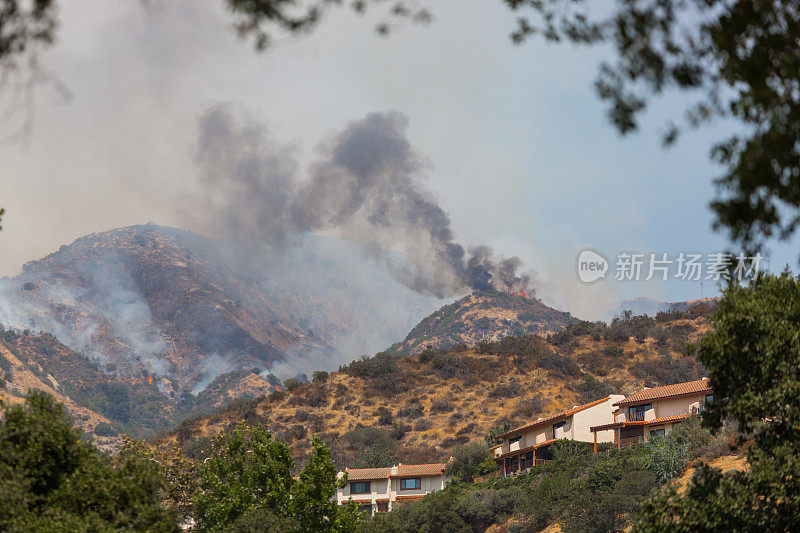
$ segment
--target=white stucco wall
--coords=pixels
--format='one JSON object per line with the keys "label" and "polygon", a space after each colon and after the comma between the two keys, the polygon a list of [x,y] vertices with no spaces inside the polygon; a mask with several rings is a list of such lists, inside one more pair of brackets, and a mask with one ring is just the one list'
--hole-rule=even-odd
{"label": "white stucco wall", "polygon": [[414,496],[423,496],[429,493],[441,490],[445,487],[449,478],[443,474],[434,476],[420,476],[420,489],[400,490],[400,482],[401,478],[397,477],[386,479],[371,480],[370,493],[350,493],[350,480],[344,488],[337,489],[337,503],[342,504],[351,499],[359,504],[365,503],[368,499],[372,505],[373,513],[377,511],[377,500],[389,500],[389,509],[392,509],[392,502],[396,501],[397,497]]}
{"label": "white stucco wall", "polygon": [[701,408],[704,404],[705,392],[681,397],[654,401],[653,406],[657,418],[689,413],[691,405],[699,402]]}

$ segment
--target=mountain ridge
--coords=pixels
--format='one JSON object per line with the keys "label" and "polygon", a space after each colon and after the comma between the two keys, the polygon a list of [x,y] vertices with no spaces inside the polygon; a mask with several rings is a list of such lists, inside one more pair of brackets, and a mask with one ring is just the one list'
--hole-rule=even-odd
{"label": "mountain ridge", "polygon": [[[223,372],[238,368],[277,368],[286,373],[336,366],[357,350],[374,351],[403,335],[434,303],[433,299],[415,294],[360,257],[356,244],[309,235],[285,250],[206,238],[184,230],[151,224],[118,228],[85,236],[43,258],[27,263],[17,277],[0,279],[0,324],[20,330],[49,331],[74,349],[115,366],[117,374],[136,375],[143,365],[156,378],[161,388],[178,394],[184,390],[192,390]],[[379,331],[372,327],[379,319],[384,329]],[[392,312],[380,309],[381,303],[391,305]],[[383,301],[376,301],[375,294],[381,294]]]}

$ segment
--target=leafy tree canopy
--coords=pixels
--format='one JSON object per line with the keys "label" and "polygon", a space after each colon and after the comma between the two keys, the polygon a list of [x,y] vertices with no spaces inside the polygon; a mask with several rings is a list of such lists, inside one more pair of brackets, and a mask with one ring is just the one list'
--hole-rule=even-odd
{"label": "leafy tree canopy", "polygon": [[747,287],[732,285],[727,289],[716,316],[715,327],[699,344],[699,357],[708,369],[714,392],[714,402],[704,419],[713,427],[719,427],[723,420],[730,419],[753,438],[753,443],[748,452],[749,471],[728,473],[707,466],[699,469],[684,497],[679,497],[674,489],[658,495],[645,506],[637,528],[642,531],[702,531],[715,524],[736,531],[791,531],[800,529],[800,443],[796,438],[800,431],[800,277],[794,278],[787,271],[778,276],[762,276]]}
{"label": "leafy tree canopy", "polygon": [[240,424],[216,437],[211,456],[199,467],[201,492],[195,499],[195,515],[200,531],[231,530],[229,525],[233,524],[233,530],[248,530],[249,525],[263,518],[266,531],[325,532],[350,531],[358,520],[357,508],[353,504],[341,507],[330,500],[345,481],[337,479],[337,472],[331,460],[328,448],[316,438],[312,438],[312,450],[297,480],[292,477],[293,460],[288,446],[275,438],[263,428]]}
{"label": "leafy tree canopy", "polygon": [[82,441],[80,434],[72,425],[61,406],[50,396],[38,390],[27,394],[24,404],[6,407],[0,426],[0,531],[107,531],[125,529],[140,531],[178,531],[176,516],[162,505],[157,496],[161,481],[158,465],[133,456],[123,458],[115,468],[89,443]]}

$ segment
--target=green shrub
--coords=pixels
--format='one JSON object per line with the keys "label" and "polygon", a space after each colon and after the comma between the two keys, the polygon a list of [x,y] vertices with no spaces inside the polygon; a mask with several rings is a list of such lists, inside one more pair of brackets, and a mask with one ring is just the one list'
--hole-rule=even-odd
{"label": "green shrub", "polygon": [[299,379],[295,378],[289,378],[284,381],[284,388],[288,391],[292,391],[298,388],[303,384]]}
{"label": "green shrub", "polygon": [[456,481],[472,482],[474,478],[497,470],[497,464],[492,458],[488,445],[484,442],[479,441],[470,443],[454,448],[451,453],[453,458],[447,463],[445,473]]}
{"label": "green shrub", "polygon": [[637,361],[630,367],[630,371],[634,376],[644,380],[648,386],[660,386],[690,381],[700,379],[705,373],[705,369],[693,357],[674,357],[670,355],[662,355],[658,359],[645,361]]}
{"label": "green shrub", "polygon": [[531,397],[522,399],[518,401],[513,415],[524,418],[531,418],[535,415],[540,414],[543,410],[547,402],[541,395],[535,395]]}
{"label": "green shrub", "polygon": [[376,411],[375,415],[378,419],[378,423],[381,425],[391,425],[393,422],[393,417],[392,413],[389,409],[384,406],[380,406]]}
{"label": "green shrub", "polygon": [[388,374],[392,374],[398,370],[393,356],[385,352],[380,352],[371,357],[364,356],[361,360],[354,361],[347,366],[342,370],[351,376],[365,378],[373,378]]}
{"label": "green shrub", "polygon": [[452,354],[438,354],[432,360],[432,367],[435,373],[441,377],[447,379],[462,379],[470,375],[471,371],[468,362],[468,358],[464,356]]}
{"label": "green shrub", "polygon": [[398,410],[397,416],[401,418],[408,418],[413,419],[418,418],[424,414],[424,407],[418,402],[413,402],[407,404]]}
{"label": "green shrub", "polygon": [[581,374],[579,365],[571,359],[565,356],[552,352],[546,352],[541,358],[538,365],[543,369],[557,373],[567,377],[576,377]]}
{"label": "green shrub", "polygon": [[605,356],[612,357],[624,357],[624,351],[622,347],[615,345],[606,345],[601,351]]}
{"label": "green shrub", "polygon": [[518,396],[522,394],[523,390],[518,381],[510,381],[509,382],[495,385],[488,393],[489,398],[510,398]]}
{"label": "green shrub", "polygon": [[588,403],[605,397],[613,393],[613,389],[607,384],[586,373],[578,386],[578,388],[580,395],[578,400],[582,403]]}
{"label": "green shrub", "polygon": [[431,412],[438,413],[445,413],[453,411],[454,407],[451,401],[445,398],[441,398],[434,401],[431,406]]}
{"label": "green shrub", "polygon": [[686,467],[689,448],[688,443],[677,438],[671,433],[664,437],[654,438],[650,438],[645,445],[648,455],[646,461],[647,468],[653,472],[660,480],[665,481],[671,479],[680,473]]}

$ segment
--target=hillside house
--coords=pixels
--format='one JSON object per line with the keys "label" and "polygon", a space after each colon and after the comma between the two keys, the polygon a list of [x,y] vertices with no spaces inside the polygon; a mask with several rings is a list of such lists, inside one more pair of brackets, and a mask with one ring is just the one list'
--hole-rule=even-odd
{"label": "hillside house", "polygon": [[[449,479],[444,473],[446,463],[415,465],[400,465],[383,468],[347,469],[347,485],[337,490],[337,501],[341,506],[351,500],[360,506],[362,510],[368,511],[373,515],[377,512],[387,512],[407,501],[419,500],[427,494],[443,489]],[[343,476],[345,472],[340,472],[339,477]]]}
{"label": "hillside house", "polygon": [[550,457],[548,447],[559,439],[567,439],[581,442],[592,443],[596,437],[602,442],[614,442],[614,431],[599,432],[593,435],[590,427],[613,422],[613,403],[625,398],[621,395],[611,395],[604,398],[565,411],[546,418],[542,418],[499,435],[503,442],[492,448],[493,459],[500,464],[500,469],[506,476],[516,474],[542,462]]}
{"label": "hillside house", "polygon": [[[707,377],[700,380],[646,389],[616,402],[613,423],[597,425],[590,429],[596,434],[606,434],[609,430],[613,431],[614,437],[613,441],[618,448],[627,447],[646,442],[650,437],[667,435],[674,427],[694,413],[702,410],[713,401],[713,390],[710,388]],[[599,439],[595,442],[604,442]]]}

